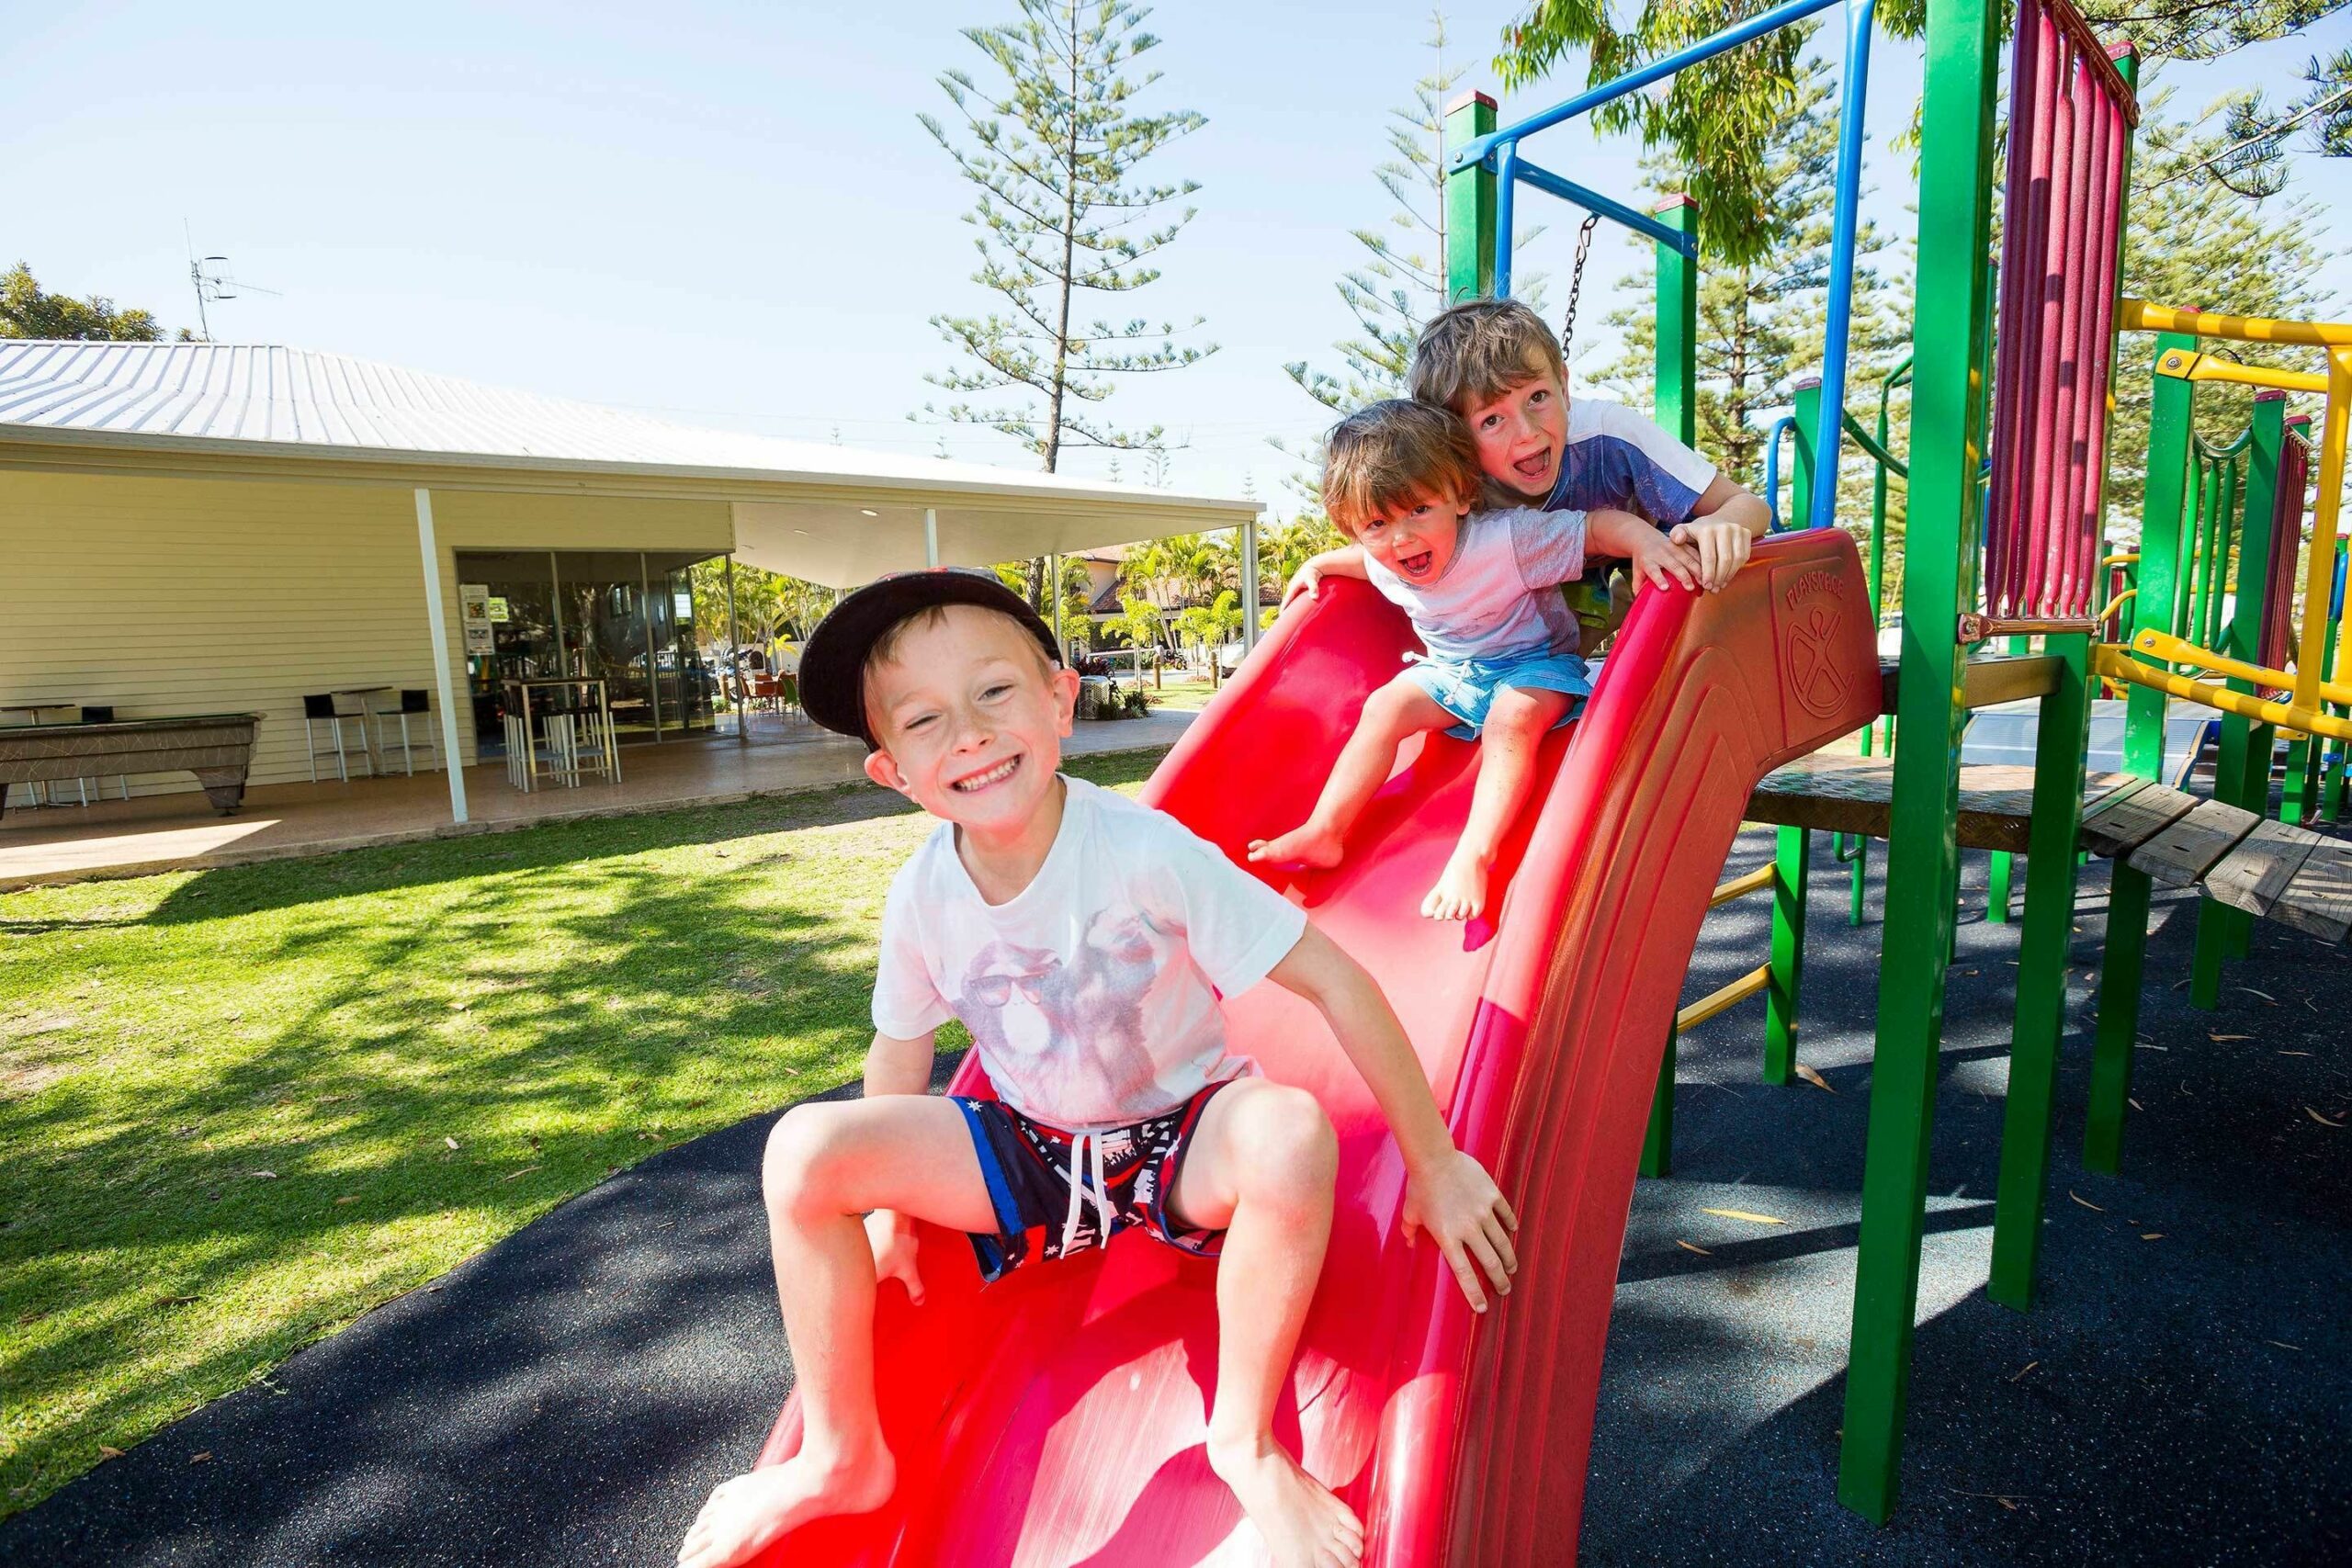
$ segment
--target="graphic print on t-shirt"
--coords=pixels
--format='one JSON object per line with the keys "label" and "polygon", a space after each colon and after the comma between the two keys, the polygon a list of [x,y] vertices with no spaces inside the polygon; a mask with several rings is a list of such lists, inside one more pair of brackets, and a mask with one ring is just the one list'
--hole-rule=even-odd
{"label": "graphic print on t-shirt", "polygon": [[1069,963],[1055,954],[996,939],[974,953],[954,1010],[967,1021],[984,1058],[1037,1060],[1057,1041],[1085,1043],[1085,1054],[1068,1053],[1056,1064],[1069,1093],[1064,1104],[1132,1103],[1150,1099],[1159,1075],[1145,1032],[1145,998],[1183,942],[1182,926],[1158,932],[1132,909],[1095,909]]}

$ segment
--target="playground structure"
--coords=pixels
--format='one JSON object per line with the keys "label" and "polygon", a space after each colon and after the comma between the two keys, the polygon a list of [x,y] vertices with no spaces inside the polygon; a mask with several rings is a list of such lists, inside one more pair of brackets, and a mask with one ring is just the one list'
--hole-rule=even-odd
{"label": "playground structure", "polygon": [[[1882,606],[1889,478],[1908,483],[1900,658],[1857,759],[1814,759],[1765,781],[1748,816],[1781,825],[1773,865],[1718,888],[1718,901],[1770,890],[1775,913],[1770,962],[1681,1011],[1685,1028],[1760,992],[1766,998],[1764,1078],[1785,1084],[1794,1069],[1810,831],[1826,828],[1855,868],[1852,919],[1860,921],[1867,838],[1888,839],[1884,968],[1921,981],[1881,993],[1838,1493],[1856,1511],[1883,1521],[1895,1504],[1926,1194],[1926,1158],[1962,846],[1993,851],[1993,915],[2008,919],[2012,854],[2037,867],[2027,891],[1989,1293],[2020,1310],[2032,1299],[2079,852],[2116,857],[2085,1158],[2111,1171],[2118,1156],[2152,886],[2200,888],[2199,1000],[2251,912],[2340,941],[2352,919],[2352,863],[2338,846],[2262,818],[2274,727],[2302,737],[2289,761],[2290,812],[2311,797],[2330,816],[2342,795],[2343,744],[2321,769],[2314,742],[2352,734],[2340,705],[2352,693],[2333,625],[2343,607],[2335,537],[2352,328],[2181,312],[2119,297],[2138,67],[2131,47],[2107,48],[2064,0],[2017,7],[1999,266],[1989,245],[2002,8],[1973,0],[1930,7],[1921,131],[1918,299],[1965,302],[1915,329],[1914,355],[1883,381],[1874,435],[1847,411],[1845,350],[1871,6],[1849,0],[1823,371],[1768,441],[1768,491],[1777,516],[1780,436],[1792,435],[1791,525],[1815,529],[1835,522],[1839,446],[1848,438],[1874,463],[1871,542],[1872,609]],[[1513,189],[1524,183],[1649,234],[1658,244],[1656,418],[1688,442],[1692,434],[1695,212],[1683,201],[1647,218],[1526,162],[1521,139],[1828,6],[1797,0],[1499,132],[1489,104],[1464,102],[1453,119],[1448,285],[1457,299],[1509,289]],[[2328,347],[2329,376],[2252,369],[2194,351],[2193,336],[2161,342],[2143,550],[2111,556],[2105,546],[2107,447],[2120,332],[2167,329],[2211,337]],[[2329,395],[2300,636],[2289,637],[2304,457],[2275,401],[2260,405],[2247,440],[2204,453],[2199,507],[2185,508],[2189,388],[2199,378]],[[2216,798],[2203,802],[2163,784],[2167,696],[2222,715]],[[2032,768],[1962,768],[1962,730],[1973,710],[2028,699],[2039,703]],[[2119,772],[2086,774],[2093,668],[2128,692]],[[1669,1041],[1642,1168],[1661,1176],[1670,1168],[1672,1053]],[[1908,454],[1891,452],[1888,399],[1906,380],[1913,390]],[[2135,626],[2127,649],[2097,641],[2129,609]],[[2231,560],[2266,591],[2232,593]],[[1973,657],[1997,640],[2009,657]]]}
{"label": "playground structure", "polygon": [[[1989,1292],[2022,1310],[2033,1292],[2079,851],[2116,856],[2086,1157],[2110,1169],[2118,1156],[2151,887],[2200,885],[2211,902],[2335,931],[2329,889],[2352,893],[2352,864],[2335,845],[2259,818],[2274,738],[2352,736],[2346,668],[2323,681],[2343,575],[2334,540],[2352,330],[2171,311],[2118,298],[2138,63],[2128,47],[2109,51],[2063,0],[2018,6],[1999,289],[1989,243],[2002,7],[1992,0],[1939,0],[1929,11],[1920,160],[1919,298],[1962,302],[1917,326],[1912,359],[1881,383],[1874,434],[1848,413],[1846,348],[1872,0],[1794,0],[1508,129],[1476,95],[1449,110],[1448,285],[1454,298],[1509,292],[1517,186],[1555,195],[1651,237],[1658,261],[1656,418],[1687,443],[1696,434],[1697,209],[1685,198],[1644,214],[1532,163],[1527,139],[1696,62],[1842,4],[1846,67],[1823,375],[1792,412],[1792,530],[1717,598],[1655,592],[1638,601],[1582,720],[1544,746],[1532,813],[1505,849],[1494,919],[1463,933],[1412,914],[1467,811],[1476,748],[1429,737],[1366,812],[1349,863],[1295,883],[1319,924],[1379,973],[1413,975],[1393,996],[1460,1145],[1493,1168],[1522,1216],[1521,1300],[1476,1324],[1431,1257],[1400,1250],[1401,1172],[1365,1093],[1312,1011],[1265,987],[1228,1005],[1236,1047],[1329,1105],[1341,1138],[1340,1203],[1325,1278],[1293,1372],[1296,1422],[1280,1435],[1367,1520],[1367,1562],[1560,1562],[1574,1552],[1608,1314],[1634,1174],[1669,1166],[1675,1028],[1765,993],[1768,1081],[1794,1072],[1810,832],[1848,835],[1859,911],[1866,839],[1887,839],[1884,964],[1918,982],[1881,988],[1838,1495],[1873,1520],[1894,1506],[1925,1211],[1926,1155],[1962,845],[2030,859]],[[1214,1330],[1213,1271],[1138,1240],[979,1292],[953,1237],[926,1234],[924,1308],[887,1292],[876,1325],[885,1425],[900,1461],[900,1493],[882,1512],[800,1531],[763,1560],[916,1563],[1226,1560],[1239,1516],[1200,1457]],[[1290,609],[1153,779],[1146,795],[1237,858],[1248,839],[1302,817],[1362,702],[1413,645],[1401,616],[1346,583]],[[2319,443],[2320,503],[2297,635],[2284,591],[2231,594],[2230,581],[2276,584],[2301,513],[2301,453],[2278,399],[2260,403],[2247,441],[2202,452],[2193,506],[2188,397],[2197,380],[2243,378],[2193,351],[2199,336],[2329,346],[2332,372],[2261,384],[2331,395]],[[2120,332],[2167,329],[2142,549],[2111,553],[2105,539],[2108,426]],[[1770,889],[1776,908],[1770,962],[1679,1014],[1676,990],[1707,908]],[[2167,697],[2225,715],[2217,799],[2200,802],[2160,782]],[[1972,709],[2038,703],[2034,766],[1971,776],[1959,761]],[[1875,656],[1890,479],[1907,482],[1900,661],[1883,671]],[[1840,450],[1849,437],[1876,466],[1870,569],[1836,524]],[[2129,688],[2120,772],[2086,775],[2095,678]],[[1713,887],[1742,816],[1782,824],[1773,866]],[[1904,379],[1913,391],[1908,452],[1893,455],[1888,400]],[[1861,756],[1769,771],[1860,729]],[[797,1409],[788,1404],[760,1459],[773,1463],[797,1447]],[[2344,746],[2314,803],[2333,808]],[[955,1091],[988,1092],[968,1061]],[[2217,954],[2238,929],[2216,910]]]}

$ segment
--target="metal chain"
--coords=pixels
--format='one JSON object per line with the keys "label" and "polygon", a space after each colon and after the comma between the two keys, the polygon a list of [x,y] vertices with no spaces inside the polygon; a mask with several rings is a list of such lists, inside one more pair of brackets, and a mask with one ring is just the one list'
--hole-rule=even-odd
{"label": "metal chain", "polygon": [[1589,214],[1580,226],[1570,281],[1570,289],[1561,335],[1561,345],[1564,358],[1573,339],[1582,277],[1594,230],[1600,220],[1600,214]]}

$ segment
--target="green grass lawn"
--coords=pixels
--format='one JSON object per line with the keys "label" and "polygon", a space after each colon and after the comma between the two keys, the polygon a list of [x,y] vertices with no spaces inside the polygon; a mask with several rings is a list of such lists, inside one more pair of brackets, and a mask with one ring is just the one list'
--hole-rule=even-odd
{"label": "green grass lawn", "polygon": [[[1141,682],[1155,706],[1163,706],[1174,710],[1201,710],[1216,692],[1208,679],[1190,680],[1165,679],[1161,688],[1154,691],[1148,674]],[[1122,681],[1123,687],[1132,682]]]}
{"label": "green grass lawn", "polygon": [[[857,1071],[866,1040],[874,938],[889,878],[930,825],[898,798],[861,784],[830,792],[250,866],[0,894],[0,1517],[22,1508],[176,1417],[269,1371],[287,1357],[654,1151],[842,1081]],[[1134,754],[1071,761],[1073,773],[1132,789],[1158,759]]]}

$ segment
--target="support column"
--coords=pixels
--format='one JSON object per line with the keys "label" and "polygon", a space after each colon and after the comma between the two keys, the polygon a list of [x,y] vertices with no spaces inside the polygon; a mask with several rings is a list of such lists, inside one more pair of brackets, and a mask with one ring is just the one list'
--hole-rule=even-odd
{"label": "support column", "polygon": [[1674,1019],[1668,1019],[1661,1065],[1638,1167],[1640,1177],[1661,1179],[1670,1176],[1673,1133],[1673,1104],[1679,1028]]}
{"label": "support column", "polygon": [[[2109,1174],[2117,1169],[2135,1043],[2152,886],[2149,876],[2119,858],[2112,863],[2109,913],[2103,954],[2084,1150],[2085,1165]],[[2138,575],[2141,624],[2177,633],[2184,609],[2178,598],[2191,476],[2194,384],[2183,377],[2154,375],[2149,452]],[[2167,696],[2134,683],[2127,694],[2122,772],[2161,782]],[[2193,334],[2157,333],[2154,354],[2158,364],[2168,352],[2195,349]],[[2149,656],[2136,655],[2143,662],[2161,663]]]}
{"label": "support column", "polygon": [[[1497,221],[1497,179],[1494,171],[1483,163],[1446,174],[1444,187],[1446,297],[1449,304],[1492,294]],[[1496,130],[1497,101],[1480,92],[1460,95],[1446,107],[1442,135],[1443,147],[1458,148]]]}
{"label": "support column", "polygon": [[1770,942],[1763,1080],[1770,1085],[1787,1085],[1794,1069],[1810,857],[1810,830],[1784,825],[1777,829],[1772,924]]}
{"label": "support column", "polygon": [[442,755],[450,795],[453,822],[464,823],[469,820],[461,756],[453,674],[439,558],[429,492],[424,486],[413,491],[424,582],[426,608],[441,724]]}
{"label": "support column", "polygon": [[924,510],[924,531],[925,564],[927,568],[936,569],[940,564],[936,509],[928,507]]}
{"label": "support column", "polygon": [[1062,584],[1062,557],[1057,551],[1048,554],[1046,583],[1051,604],[1051,624],[1057,648],[1065,664],[1070,663],[1069,652],[1064,626],[1064,595]]}
{"label": "support column", "polygon": [[[2281,546],[2273,537],[2279,465],[2284,441],[2285,393],[2266,389],[2256,394],[2243,491],[2235,598],[2227,628],[2228,651],[2241,660],[2260,663],[2260,629],[2269,583],[2273,551]],[[2222,714],[2212,797],[2266,817],[2274,730],[2240,714]],[[2250,925],[2250,916],[2208,898],[2199,899],[2189,998],[2192,1007],[2210,1010],[2218,1005],[2222,963],[2237,947]],[[2231,678],[2230,690],[2251,695],[2253,683]]]}
{"label": "support column", "polygon": [[748,745],[747,721],[748,705],[740,657],[741,648],[732,557],[731,551],[725,558],[723,570],[726,598],[729,673],[732,677],[739,745]]}
{"label": "support column", "polygon": [[2078,873],[2077,855],[2089,713],[2089,637],[2069,634],[2045,637],[2044,652],[2064,664],[2057,686],[2040,704],[2024,922],[1996,1200],[1989,1293],[1996,1302],[2024,1311],[2031,1303],[2047,1181],[2058,1048],[2064,1032],[2065,985]]}
{"label": "support column", "polygon": [[1929,13],[1922,119],[1917,296],[1932,303],[1917,323],[1898,727],[1905,742],[1894,753],[1883,973],[1900,981],[1881,986],[1838,1484],[1839,1502],[1876,1522],[1888,1517],[1897,1494],[1923,1230],[1928,1144],[1957,884],[1957,766],[1962,716],[1956,624],[1980,536],[1979,456],[1984,448],[1984,419],[1974,388],[1990,326],[1986,299],[1995,112],[2001,12],[1995,0],[1943,0]]}
{"label": "support column", "polygon": [[1244,620],[1242,637],[1245,660],[1254,650],[1260,635],[1259,577],[1259,529],[1257,517],[1253,514],[1240,527],[1240,558],[1241,597]]}

